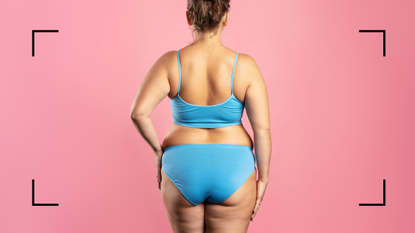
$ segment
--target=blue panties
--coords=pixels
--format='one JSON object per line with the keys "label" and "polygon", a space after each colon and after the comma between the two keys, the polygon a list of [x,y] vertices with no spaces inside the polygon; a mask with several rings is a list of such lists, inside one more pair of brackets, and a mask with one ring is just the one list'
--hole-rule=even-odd
{"label": "blue panties", "polygon": [[187,200],[192,204],[197,205],[206,200],[211,203],[222,203],[241,187],[250,176],[255,169],[255,157],[250,146],[231,144],[181,144],[166,147],[162,157],[162,169],[172,181]]}

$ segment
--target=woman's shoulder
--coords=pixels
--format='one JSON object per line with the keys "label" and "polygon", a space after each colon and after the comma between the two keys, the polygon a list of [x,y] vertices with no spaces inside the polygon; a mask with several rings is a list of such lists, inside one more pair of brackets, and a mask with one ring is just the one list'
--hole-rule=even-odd
{"label": "woman's shoulder", "polygon": [[241,70],[244,72],[248,70],[254,70],[258,69],[257,63],[256,62],[254,58],[250,55],[246,53],[239,52],[236,50],[231,49],[227,47],[225,47],[225,49],[223,51],[223,57],[232,57],[232,65],[236,54],[238,54],[237,62],[236,65],[236,69]]}
{"label": "woman's shoulder", "polygon": [[257,63],[253,57],[245,53],[238,53],[238,58],[235,69],[235,76],[239,81],[239,83],[243,82],[247,88],[253,84],[264,83],[264,81],[261,73],[257,64]]}
{"label": "woman's shoulder", "polygon": [[237,74],[249,77],[252,77],[252,74],[260,72],[257,63],[253,57],[245,53],[239,53],[236,65],[235,75],[237,75]]}
{"label": "woman's shoulder", "polygon": [[159,57],[155,63],[159,67],[161,67],[169,72],[173,69],[177,69],[177,52],[176,50],[172,50],[164,53],[160,56]]}
{"label": "woman's shoulder", "polygon": [[175,50],[172,50],[168,51],[161,55],[159,59],[160,60],[164,62],[168,62],[166,63],[172,62],[173,58],[175,60],[177,55],[177,51]]}
{"label": "woman's shoulder", "polygon": [[243,67],[249,69],[254,69],[258,68],[257,64],[254,58],[251,56],[245,53],[239,53],[237,63],[241,63],[244,65],[240,65]]}

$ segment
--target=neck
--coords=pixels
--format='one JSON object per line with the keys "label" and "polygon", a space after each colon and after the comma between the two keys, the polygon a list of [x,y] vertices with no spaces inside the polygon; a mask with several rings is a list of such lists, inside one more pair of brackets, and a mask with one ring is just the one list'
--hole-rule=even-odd
{"label": "neck", "polygon": [[195,32],[194,34],[195,36],[192,44],[190,45],[195,45],[203,47],[211,48],[218,47],[222,46],[221,39],[221,33],[218,29],[216,32],[208,32],[201,34],[203,33]]}

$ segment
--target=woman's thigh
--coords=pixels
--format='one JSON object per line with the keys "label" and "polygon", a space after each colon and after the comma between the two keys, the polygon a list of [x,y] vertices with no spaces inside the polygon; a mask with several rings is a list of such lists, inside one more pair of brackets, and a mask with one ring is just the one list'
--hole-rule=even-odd
{"label": "woman's thigh", "polygon": [[178,233],[204,233],[204,209],[205,207],[203,202],[196,206],[191,203],[183,196],[179,190],[163,170],[161,170],[162,176],[161,186],[161,190],[162,200],[166,210],[173,232]]}
{"label": "woman's thigh", "polygon": [[250,222],[250,218],[253,211],[256,199],[256,168],[250,176],[240,188],[221,204],[217,204],[205,203],[205,211],[206,233],[220,233],[224,232],[229,233],[246,233]]}

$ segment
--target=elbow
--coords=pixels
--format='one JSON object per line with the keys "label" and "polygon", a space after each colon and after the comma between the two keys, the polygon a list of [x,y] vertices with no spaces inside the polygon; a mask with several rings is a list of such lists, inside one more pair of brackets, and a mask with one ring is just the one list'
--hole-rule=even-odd
{"label": "elbow", "polygon": [[254,133],[262,134],[266,133],[264,134],[270,134],[270,128],[263,128],[259,129],[255,129],[254,130],[253,129]]}
{"label": "elbow", "polygon": [[134,121],[144,117],[148,117],[142,114],[134,113],[135,112],[131,113],[130,114],[130,118]]}
{"label": "elbow", "polygon": [[258,129],[254,130],[254,137],[257,138],[266,138],[270,140],[271,136],[271,132],[270,129],[266,128],[262,129]]}
{"label": "elbow", "polygon": [[129,114],[131,119],[134,120],[137,116],[137,114],[136,113],[131,111],[130,114]]}
{"label": "elbow", "polygon": [[134,120],[138,117],[134,114],[130,114],[130,118],[133,120]]}
{"label": "elbow", "polygon": [[131,119],[137,119],[145,117],[149,117],[151,113],[152,112],[147,112],[149,111],[141,107],[137,106],[135,107],[130,109],[130,113],[129,114]]}

